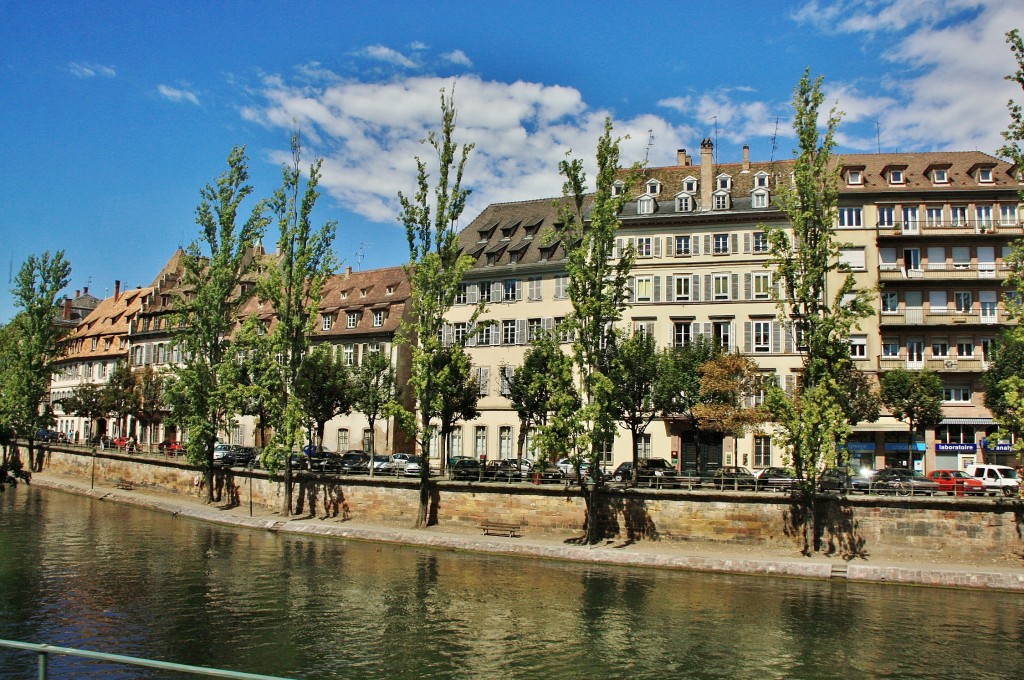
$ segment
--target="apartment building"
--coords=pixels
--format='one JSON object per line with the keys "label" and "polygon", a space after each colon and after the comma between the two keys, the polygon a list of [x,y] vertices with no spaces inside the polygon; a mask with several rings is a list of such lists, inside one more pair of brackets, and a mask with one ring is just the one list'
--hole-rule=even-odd
{"label": "apartment building", "polygon": [[[980,152],[840,156],[840,203],[835,227],[843,261],[855,276],[857,288],[880,289],[879,316],[865,320],[851,337],[851,355],[861,369],[873,373],[900,365],[939,369],[946,384],[946,419],[918,445],[918,455],[909,461],[907,426],[884,414],[876,423],[858,424],[847,448],[854,461],[866,466],[964,467],[976,456],[997,456],[996,444],[981,448],[993,425],[978,389],[978,379],[999,324],[1006,323],[1000,286],[1010,239],[1019,233],[1017,183],[1008,164]],[[740,163],[716,163],[711,140],[702,141],[698,163],[683,150],[676,166],[649,168],[622,212],[616,251],[632,245],[637,255],[630,282],[631,300],[621,322],[634,332],[651,333],[660,347],[685,345],[700,333],[755,360],[768,381],[790,389],[797,384],[803,360],[792,327],[778,319],[765,227],[789,225],[776,201],[778,186],[790,180],[793,161],[751,163],[746,147]],[[480,391],[480,416],[454,433],[451,452],[478,457],[513,457],[519,421],[507,398],[505,377],[515,370],[536,330],[554,328],[569,311],[564,244],[558,240],[556,199],[489,205],[460,235],[462,250],[476,261],[449,316],[453,340],[466,337]],[[772,442],[771,429],[698,447],[686,423],[665,418],[650,425],[640,454],[663,457],[684,468],[709,469],[721,464],[740,464],[755,468],[784,463],[783,452]],[[631,439],[623,430],[606,458],[609,465],[631,457]],[[473,306],[487,300],[489,326],[471,330],[466,324]]]}

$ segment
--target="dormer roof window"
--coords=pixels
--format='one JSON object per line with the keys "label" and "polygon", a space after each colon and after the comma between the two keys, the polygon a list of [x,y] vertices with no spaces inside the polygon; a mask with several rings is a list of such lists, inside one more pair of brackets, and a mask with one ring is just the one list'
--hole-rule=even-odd
{"label": "dormer roof window", "polygon": [[768,191],[764,190],[754,190],[751,195],[751,202],[752,208],[759,209],[769,208],[770,196]]}
{"label": "dormer roof window", "polygon": [[717,190],[722,191],[727,191],[731,190],[732,183],[731,182],[731,176],[724,174],[720,174],[716,179],[716,186]]}
{"label": "dormer roof window", "polygon": [[660,194],[661,187],[661,183],[656,179],[652,179],[646,183],[646,190],[647,194],[651,196],[655,196]]}
{"label": "dormer roof window", "polygon": [[896,167],[888,167],[885,171],[885,176],[890,186],[901,186],[906,184],[905,166],[900,166]]}
{"label": "dormer roof window", "polygon": [[482,228],[477,231],[480,235],[480,241],[485,242],[488,240],[498,224],[497,220],[489,225]]}
{"label": "dormer roof window", "polygon": [[656,205],[656,201],[649,196],[641,196],[637,202],[637,213],[641,215],[652,214],[654,213]]}
{"label": "dormer roof window", "polygon": [[696,193],[697,189],[697,179],[691,176],[685,177],[682,182],[682,190],[687,193],[692,194]]}
{"label": "dormer roof window", "polygon": [[520,220],[512,223],[501,228],[501,232],[503,240],[509,240],[514,234],[520,223]]}
{"label": "dormer roof window", "polygon": [[768,188],[769,184],[769,176],[767,172],[763,171],[759,171],[753,176],[754,184],[754,188]]}
{"label": "dormer roof window", "polygon": [[848,186],[862,186],[864,183],[863,169],[859,168],[850,168],[845,171],[846,182]]}
{"label": "dormer roof window", "polygon": [[992,167],[979,167],[976,174],[977,180],[980,183],[992,183],[994,180]]}
{"label": "dormer roof window", "polygon": [[929,169],[928,173],[934,185],[947,185],[950,183],[950,179],[948,166],[943,166],[941,167],[933,167]]}
{"label": "dormer roof window", "polygon": [[675,197],[676,201],[676,212],[692,212],[694,209],[694,198],[688,193],[680,193]]}
{"label": "dormer roof window", "polygon": [[525,225],[524,224],[525,238],[531,238],[536,235],[543,221],[539,220],[534,223]]}
{"label": "dormer roof window", "polygon": [[612,186],[612,196],[621,196],[624,191],[624,183],[620,180],[616,180]]}
{"label": "dormer roof window", "polygon": [[712,200],[714,210],[728,210],[731,206],[730,194],[725,191],[717,191],[713,193]]}

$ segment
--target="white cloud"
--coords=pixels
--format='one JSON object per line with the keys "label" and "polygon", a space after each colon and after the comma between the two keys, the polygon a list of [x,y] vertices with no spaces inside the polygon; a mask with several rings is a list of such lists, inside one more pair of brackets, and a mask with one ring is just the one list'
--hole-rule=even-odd
{"label": "white cloud", "polygon": [[116,77],[116,71],[114,67],[92,63],[70,62],[67,69],[75,76],[82,79],[92,78],[98,76],[109,78]]}
{"label": "white cloud", "polygon": [[461,50],[457,49],[453,51],[442,55],[442,59],[452,64],[470,67],[472,66],[472,62],[466,54]]}
{"label": "white cloud", "polygon": [[382,45],[374,45],[363,48],[356,54],[371,59],[406,68],[414,68],[418,65],[413,60],[397,51]]}
{"label": "white cloud", "polygon": [[183,89],[176,88],[161,84],[157,89],[159,94],[165,98],[173,102],[188,102],[196,105],[200,104],[197,96],[193,92]]}
{"label": "white cloud", "polygon": [[409,44],[409,49],[416,51],[420,51],[428,49],[428,45],[421,41],[415,41]]}

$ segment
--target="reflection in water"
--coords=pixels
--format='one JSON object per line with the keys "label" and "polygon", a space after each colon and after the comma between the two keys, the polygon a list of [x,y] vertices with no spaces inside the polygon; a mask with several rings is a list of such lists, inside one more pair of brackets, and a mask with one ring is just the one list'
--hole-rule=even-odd
{"label": "reflection in water", "polygon": [[[300,678],[653,677],[733,678],[934,677],[1020,677],[1024,672],[1024,598],[1016,595],[615,568],[453,553],[226,528],[46,490],[21,487],[0,497],[0,637]],[[54,658],[51,677],[160,678],[159,674]],[[34,677],[34,658],[0,650],[0,678]]]}

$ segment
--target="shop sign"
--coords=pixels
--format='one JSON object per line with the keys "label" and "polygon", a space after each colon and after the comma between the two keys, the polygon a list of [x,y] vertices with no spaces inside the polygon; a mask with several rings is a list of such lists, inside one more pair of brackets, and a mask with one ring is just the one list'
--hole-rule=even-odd
{"label": "shop sign", "polygon": [[845,445],[846,450],[852,452],[873,452],[876,450],[876,446],[874,442],[853,442],[847,441]]}
{"label": "shop sign", "polygon": [[[908,443],[892,442],[886,442],[884,450],[892,452],[906,452],[908,449]],[[914,451],[922,452],[926,450],[926,446],[924,442],[915,442],[913,448]]]}
{"label": "shop sign", "polygon": [[976,444],[970,443],[953,443],[949,444],[943,443],[935,443],[935,449],[936,453],[966,453],[975,452],[977,447]]}

